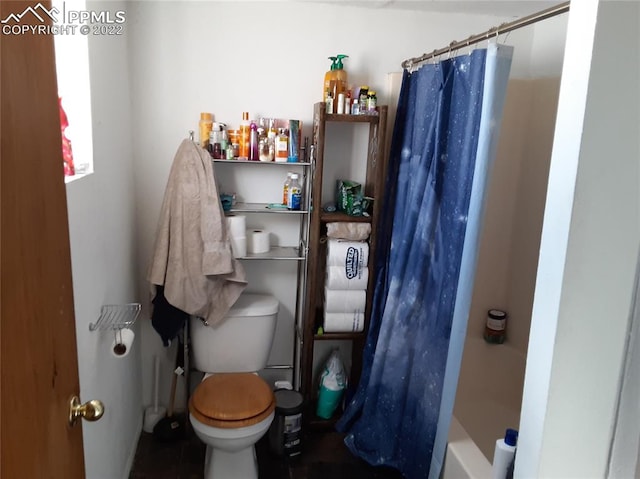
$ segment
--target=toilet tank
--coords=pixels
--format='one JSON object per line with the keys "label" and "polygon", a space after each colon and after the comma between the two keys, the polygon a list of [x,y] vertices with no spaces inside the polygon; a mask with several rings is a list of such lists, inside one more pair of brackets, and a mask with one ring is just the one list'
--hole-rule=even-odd
{"label": "toilet tank", "polygon": [[206,326],[198,317],[191,317],[190,322],[191,349],[193,365],[198,371],[215,373],[230,372],[257,372],[266,366],[274,338],[279,302],[273,296],[262,294],[253,294],[247,293],[241,295],[222,321],[216,325]]}

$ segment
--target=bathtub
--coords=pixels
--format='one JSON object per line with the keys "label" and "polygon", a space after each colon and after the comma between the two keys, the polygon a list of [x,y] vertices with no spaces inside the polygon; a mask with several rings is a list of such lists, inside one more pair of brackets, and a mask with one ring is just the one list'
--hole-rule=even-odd
{"label": "bathtub", "polygon": [[506,428],[518,429],[519,425],[526,357],[523,353],[505,344],[487,344],[482,337],[468,337],[465,344],[454,409],[454,417],[452,417],[442,479],[483,479],[491,476],[491,465],[496,440],[504,436]]}

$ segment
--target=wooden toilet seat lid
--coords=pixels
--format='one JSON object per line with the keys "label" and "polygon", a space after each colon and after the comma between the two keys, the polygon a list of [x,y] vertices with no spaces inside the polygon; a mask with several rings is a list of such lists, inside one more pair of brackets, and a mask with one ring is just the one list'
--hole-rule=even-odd
{"label": "wooden toilet seat lid", "polygon": [[214,427],[227,428],[234,428],[243,427],[258,423],[270,415],[275,408],[275,397],[269,385],[257,375],[249,373],[229,373],[212,375],[200,383],[192,395],[189,402],[189,410],[200,422]]}

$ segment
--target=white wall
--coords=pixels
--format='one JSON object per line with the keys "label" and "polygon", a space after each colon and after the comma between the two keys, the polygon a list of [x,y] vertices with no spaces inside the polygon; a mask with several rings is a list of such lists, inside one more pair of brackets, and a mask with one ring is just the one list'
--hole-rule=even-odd
{"label": "white wall", "polygon": [[637,34],[640,16],[637,2],[572,2],[548,192],[535,296],[522,410],[521,433],[515,471],[518,477],[605,477],[617,401],[626,333],[631,310],[632,290],[640,237],[639,148],[637,137],[640,123],[638,82],[640,58]]}
{"label": "white wall", "polygon": [[[151,253],[159,211],[170,166],[179,142],[187,136],[189,129],[196,129],[200,111],[214,112],[216,119],[237,127],[242,111],[249,111],[252,117],[265,116],[301,119],[306,126],[304,134],[309,135],[313,104],[321,99],[323,77],[330,64],[326,57],[340,53],[351,56],[344,62],[351,82],[356,87],[364,83],[378,90],[380,104],[387,103],[384,93],[388,71],[400,71],[400,63],[405,59],[448,44],[452,38],[466,38],[472,32],[481,31],[505,20],[482,16],[434,14],[286,2],[135,2],[128,9],[130,41],[135,165],[136,173],[136,222],[139,228],[138,245],[139,287],[143,294],[148,290],[145,275]],[[149,325],[149,297],[143,304],[143,378],[145,403],[151,402],[150,372],[153,353],[162,356],[163,370],[168,371],[173,361],[171,351],[164,351],[157,334]],[[163,399],[168,397],[169,379],[163,372],[160,390]],[[252,289],[260,290],[261,286],[254,277]],[[356,18],[362,27],[355,30],[352,26]],[[291,356],[291,348],[284,356]]]}
{"label": "white wall", "polygon": [[[140,301],[135,293],[136,287],[134,183],[133,177],[129,85],[126,37],[89,36],[89,48],[93,119],[94,173],[68,184],[67,190],[80,383],[82,400],[99,399],[105,404],[105,415],[96,423],[83,422],[86,476],[91,479],[109,479],[127,477],[141,425],[141,351],[139,335],[130,354],[124,358],[116,359],[109,352],[114,333],[89,331],[89,324],[97,322],[102,304],[121,304]],[[88,7],[97,10],[125,8],[122,2],[91,2]]]}

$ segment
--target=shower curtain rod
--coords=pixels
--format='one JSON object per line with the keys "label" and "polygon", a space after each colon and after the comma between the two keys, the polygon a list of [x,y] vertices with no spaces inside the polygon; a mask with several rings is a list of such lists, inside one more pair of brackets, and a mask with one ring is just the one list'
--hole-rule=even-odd
{"label": "shower curtain rod", "polygon": [[448,53],[497,36],[501,34],[509,32],[569,11],[570,2],[568,1],[511,22],[504,23],[496,27],[494,27],[483,33],[470,36],[468,39],[461,41],[453,41],[448,46],[423,55],[405,60],[401,64],[402,68],[409,68],[417,64],[428,60],[443,54]]}

